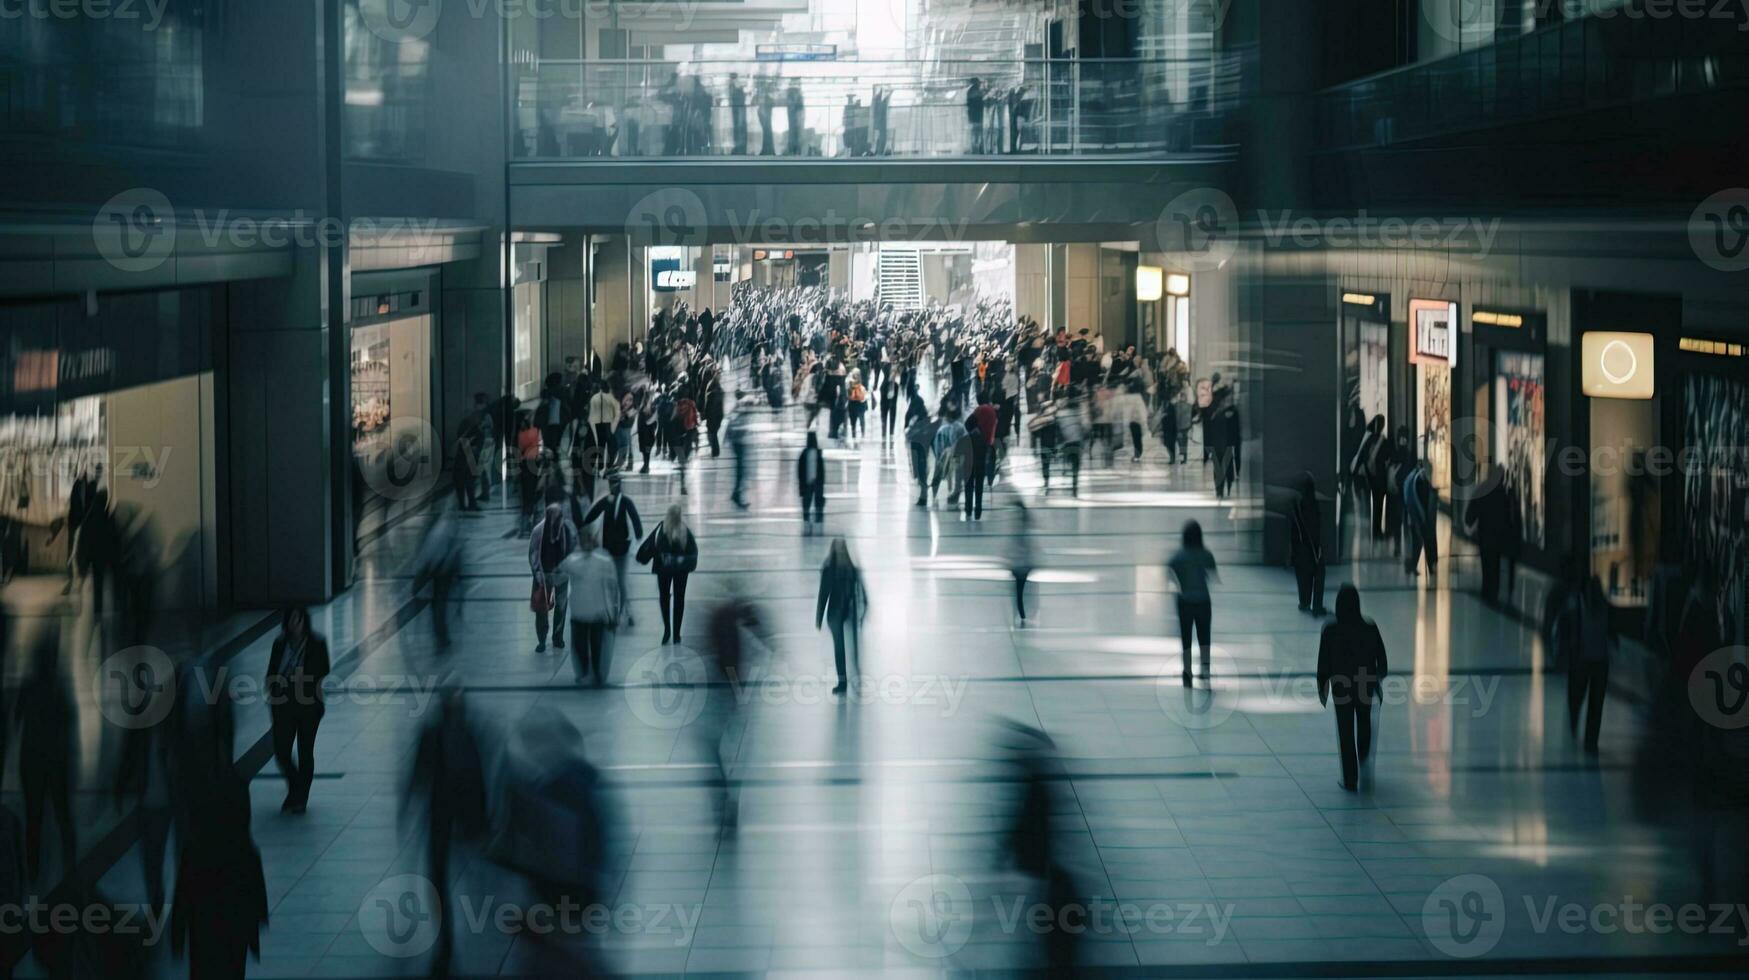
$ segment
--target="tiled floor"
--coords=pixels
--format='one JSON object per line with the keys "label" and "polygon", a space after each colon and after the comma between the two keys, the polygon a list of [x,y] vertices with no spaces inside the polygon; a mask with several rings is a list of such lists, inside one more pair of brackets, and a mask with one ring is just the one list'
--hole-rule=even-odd
{"label": "tiled floor", "polygon": [[[1698,902],[1684,828],[1650,818],[1634,779],[1642,723],[1632,703],[1611,699],[1599,758],[1579,752],[1565,730],[1564,678],[1548,675],[1534,629],[1484,606],[1447,576],[1429,592],[1383,561],[1331,571],[1331,586],[1358,576],[1404,685],[1381,711],[1372,786],[1356,796],[1338,788],[1333,725],[1310,691],[1319,622],[1296,611],[1288,572],[1255,564],[1262,522],[1246,508],[1215,507],[1198,468],[1170,469],[1155,459],[1085,473],[1081,497],[1037,496],[1037,470],[1025,463],[1003,481],[982,524],[912,507],[903,458],[878,443],[829,451],[828,536],[801,537],[792,479],[796,432],[767,431],[749,513],[728,505],[729,459],[701,463],[684,504],[702,547],[682,646],[660,647],[652,576],[634,575],[637,626],[618,635],[607,689],[574,687],[566,652],[535,653],[523,541],[507,538],[509,511],[466,517],[467,573],[455,647],[441,659],[431,651],[429,613],[406,577],[425,522],[404,523],[372,548],[365,580],[316,617],[354,686],[332,705],[317,742],[319,777],[308,814],[286,817],[271,763],[254,784],[254,834],[265,863],[273,917],[251,977],[426,975],[431,933],[415,929],[422,846],[401,813],[400,790],[433,684],[453,677],[495,731],[542,705],[574,720],[611,788],[613,893],[589,929],[542,944],[512,921],[532,908],[530,887],[481,856],[458,862],[456,972],[481,975],[577,975],[564,953],[584,951],[617,972],[920,973],[1041,966],[1052,939],[1089,918],[1072,951],[1079,963],[1154,975],[1237,969],[1244,975],[1538,972],[1660,972],[1736,952],[1748,926],[1733,917],[1723,935],[1624,928],[1593,906]],[[1072,876],[1076,907],[1050,928],[1040,886],[1006,862],[1003,842],[1018,796],[1003,718],[1038,726],[1056,742],[1052,849]],[[1216,600],[1214,693],[1183,691],[1163,562],[1186,518],[1201,520],[1224,567]],[[833,534],[847,535],[872,594],[858,699],[832,698],[830,638],[811,627],[819,565]],[[669,678],[709,680],[695,651],[707,607],[735,589],[770,613],[774,648],[758,685],[671,685]],[[1030,502],[1039,556],[1033,628],[1015,628],[1003,558],[1017,492]],[[720,830],[713,733],[725,727],[742,801],[739,833]],[[626,482],[648,519],[655,519],[676,488],[664,467]],[[112,899],[141,897],[137,847],[103,876]],[[267,725],[259,708],[239,717],[237,756],[250,757]],[[260,673],[270,636],[236,655],[233,670]],[[382,902],[413,913],[403,930],[385,925]],[[161,948],[153,963],[180,973]]]}

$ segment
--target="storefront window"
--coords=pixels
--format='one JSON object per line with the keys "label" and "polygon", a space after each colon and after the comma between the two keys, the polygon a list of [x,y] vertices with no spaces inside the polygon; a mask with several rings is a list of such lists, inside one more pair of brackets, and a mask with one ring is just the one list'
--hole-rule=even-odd
{"label": "storefront window", "polygon": [[[1600,578],[1612,603],[1624,606],[1646,605],[1648,580],[1656,558],[1660,516],[1660,496],[1657,478],[1649,474],[1643,465],[1634,465],[1649,447],[1658,445],[1658,402],[1593,397],[1590,401],[1591,417],[1591,502],[1591,548],[1593,572]],[[1687,511],[1709,521],[1704,509]],[[1690,547],[1705,546],[1702,541],[1691,541]]]}
{"label": "storefront window", "polygon": [[523,281],[515,286],[514,369],[513,379],[516,396],[525,399],[535,397],[539,391],[541,379],[538,349],[539,332],[544,321],[543,296],[543,283],[539,281]]}
{"label": "storefront window", "polygon": [[351,333],[351,396],[355,462],[358,468],[359,488],[370,491],[355,502],[355,528],[361,536],[392,519],[397,508],[416,506],[442,462],[431,412],[431,316],[423,315],[353,326]]}
{"label": "storefront window", "polygon": [[1504,484],[1511,496],[1518,515],[1524,541],[1540,548],[1544,546],[1546,530],[1544,506],[1545,470],[1545,394],[1544,355],[1503,351],[1496,354],[1493,415],[1495,419],[1493,448],[1496,464],[1504,468]]}

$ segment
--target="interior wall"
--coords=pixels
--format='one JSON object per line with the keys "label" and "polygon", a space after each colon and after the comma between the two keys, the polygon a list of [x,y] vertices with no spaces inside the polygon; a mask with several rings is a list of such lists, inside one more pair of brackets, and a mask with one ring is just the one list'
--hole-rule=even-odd
{"label": "interior wall", "polygon": [[109,472],[109,489],[119,516],[132,509],[147,546],[158,554],[154,607],[169,609],[189,609],[215,606],[218,594],[215,546],[217,532],[212,449],[212,374],[204,374],[113,392],[106,396],[110,450],[116,463]]}

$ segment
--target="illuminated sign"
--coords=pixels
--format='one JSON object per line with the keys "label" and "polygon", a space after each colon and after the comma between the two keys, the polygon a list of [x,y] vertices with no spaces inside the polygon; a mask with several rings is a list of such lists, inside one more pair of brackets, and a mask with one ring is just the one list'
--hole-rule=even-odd
{"label": "illuminated sign", "polygon": [[1164,273],[1161,268],[1150,266],[1138,266],[1136,272],[1136,280],[1137,300],[1143,302],[1152,302],[1160,300],[1164,294]]}
{"label": "illuminated sign", "polygon": [[1641,400],[1651,399],[1655,393],[1654,356],[1654,339],[1651,334],[1622,332],[1586,332],[1582,338],[1582,391],[1588,397]]}
{"label": "illuminated sign", "polygon": [[1185,297],[1189,295],[1191,282],[1189,274],[1169,274],[1166,278],[1166,294],[1176,297]]}
{"label": "illuminated sign", "polygon": [[1436,364],[1455,368],[1456,354],[1456,333],[1457,303],[1448,301],[1411,299],[1409,310],[1409,323],[1411,334],[1411,361],[1417,363]]}
{"label": "illuminated sign", "polygon": [[1376,296],[1370,294],[1350,292],[1345,292],[1342,297],[1342,302],[1349,305],[1368,306],[1373,306],[1376,302]]}

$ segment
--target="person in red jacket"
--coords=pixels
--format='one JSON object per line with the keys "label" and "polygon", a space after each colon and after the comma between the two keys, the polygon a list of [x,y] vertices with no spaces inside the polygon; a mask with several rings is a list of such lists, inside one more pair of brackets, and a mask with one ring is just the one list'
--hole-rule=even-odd
{"label": "person in red jacket", "polygon": [[973,439],[973,453],[966,473],[965,496],[965,514],[973,520],[981,520],[986,479],[986,467],[993,465],[993,453],[997,424],[997,416],[988,394],[981,394],[978,405],[967,418],[967,428],[978,437]]}

